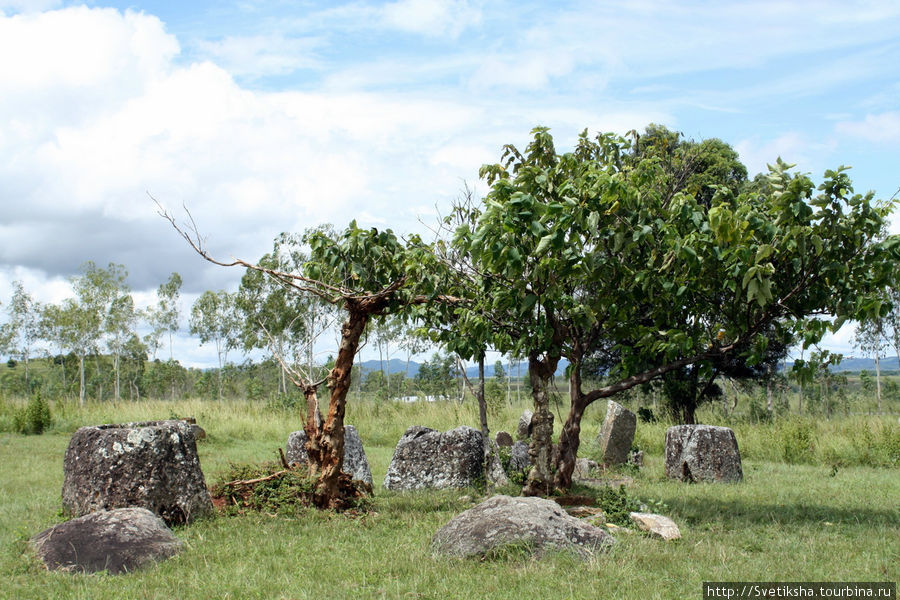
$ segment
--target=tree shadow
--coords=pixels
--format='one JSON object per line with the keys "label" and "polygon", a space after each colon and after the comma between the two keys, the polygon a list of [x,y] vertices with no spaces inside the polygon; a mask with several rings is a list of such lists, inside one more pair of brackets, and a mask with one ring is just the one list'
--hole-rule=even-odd
{"label": "tree shadow", "polygon": [[888,507],[882,508],[870,506],[863,508],[847,508],[798,502],[768,503],[742,499],[733,499],[723,500],[705,497],[683,497],[666,499],[667,504],[672,512],[677,514],[686,524],[693,525],[716,523],[738,527],[742,526],[775,524],[779,526],[830,523],[836,525],[857,525],[900,528],[900,510]]}

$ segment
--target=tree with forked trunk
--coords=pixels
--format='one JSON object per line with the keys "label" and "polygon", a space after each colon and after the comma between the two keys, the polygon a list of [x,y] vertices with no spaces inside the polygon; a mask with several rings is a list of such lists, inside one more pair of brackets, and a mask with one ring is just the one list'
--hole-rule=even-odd
{"label": "tree with forked trunk", "polygon": [[[854,192],[845,168],[829,171],[818,189],[807,175],[793,173],[781,159],[753,183],[748,183],[734,153],[722,142],[679,145],[678,135],[655,129],[648,132],[649,142],[634,132],[629,139],[607,133],[591,138],[584,131],[572,152],[558,154],[547,128],[536,128],[525,152],[507,145],[500,163],[481,168],[491,188],[474,218],[458,226],[452,239],[478,290],[461,309],[484,328],[484,338],[497,349],[528,356],[536,422],[530,451],[534,464],[523,493],[540,494],[569,487],[580,442],[580,423],[589,404],[693,365],[712,371],[724,361],[740,361],[752,367],[765,361],[770,344],[796,339],[809,346],[848,320],[887,311],[880,299],[885,287],[895,283],[900,237],[879,238],[892,206]],[[552,377],[561,358],[568,359],[570,409],[555,445],[549,402]],[[609,365],[603,385],[585,391],[582,371],[586,360],[598,352],[607,354]]]}
{"label": "tree with forked trunk", "polygon": [[[225,262],[215,259],[206,251],[192,219],[185,228],[180,226],[162,209],[162,214],[204,259],[220,266],[238,266],[264,273],[290,292],[311,294],[340,309],[343,314],[339,347],[333,366],[323,380],[312,380],[309,373],[304,374],[276,356],[293,383],[303,391],[306,407],[304,429],[307,436],[306,448],[310,475],[316,479],[314,501],[319,508],[339,509],[348,505],[349,475],[342,473],[344,449],[344,419],[353,363],[366,328],[373,319],[384,315],[403,314],[413,306],[448,299],[439,296],[440,269],[436,265],[428,248],[415,236],[403,242],[390,230],[362,229],[353,222],[339,235],[328,235],[322,230],[312,231],[299,240],[290,236],[280,236],[282,241],[299,242],[309,247],[308,260],[299,270],[286,271],[240,260]],[[323,383],[327,386],[329,396],[324,417],[318,391]],[[275,252],[290,252],[292,248],[279,248],[277,242]]]}

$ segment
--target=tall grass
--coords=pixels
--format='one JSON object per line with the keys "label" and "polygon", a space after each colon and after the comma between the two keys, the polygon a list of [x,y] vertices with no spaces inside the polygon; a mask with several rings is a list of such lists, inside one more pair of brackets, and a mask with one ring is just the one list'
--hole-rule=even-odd
{"label": "tall grass", "polygon": [[[472,505],[460,496],[478,496],[478,489],[398,494],[380,489],[395,443],[410,424],[445,430],[462,424],[478,427],[475,403],[400,403],[351,402],[346,421],[358,427],[372,468],[376,490],[372,512],[358,519],[310,509],[292,518],[262,514],[210,518],[175,531],[186,544],[181,555],[146,570],[124,576],[51,574],[39,567],[27,547],[27,538],[61,520],[62,456],[72,431],[83,425],[194,416],[209,436],[197,444],[207,481],[212,481],[232,463],[271,460],[290,432],[303,425],[299,409],[254,402],[183,401],[106,404],[52,403],[54,425],[42,436],[0,433],[0,598],[144,599],[149,598],[437,598],[699,598],[702,580],[898,580],[900,519],[896,502],[900,492],[896,452],[897,426],[888,419],[851,418],[828,422],[794,420],[758,425],[733,423],[744,458],[745,482],[733,485],[682,484],[664,478],[662,448],[666,423],[639,423],[636,444],[646,452],[646,467],[632,474],[636,483],[627,493],[664,511],[682,527],[683,540],[667,544],[637,534],[621,535],[613,551],[583,563],[563,553],[536,560],[515,554],[492,561],[434,559],[429,552],[431,535],[450,518]],[[589,456],[606,407],[591,407],[584,424],[582,454]],[[492,429],[514,432],[523,404],[501,407],[491,418]],[[0,424],[9,412],[22,408],[19,403],[0,403]]]}

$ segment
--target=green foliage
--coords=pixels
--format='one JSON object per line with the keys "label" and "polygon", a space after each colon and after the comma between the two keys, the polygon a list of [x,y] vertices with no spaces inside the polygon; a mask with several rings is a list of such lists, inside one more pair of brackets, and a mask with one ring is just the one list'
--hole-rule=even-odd
{"label": "green foliage", "polygon": [[[232,463],[211,488],[211,495],[215,498],[223,500],[228,514],[240,514],[248,510],[292,516],[300,515],[303,510],[312,506],[312,496],[316,482],[304,472],[293,470],[284,471],[277,463],[270,462],[259,465]],[[254,483],[243,482],[263,479]]]}
{"label": "green foliage", "polygon": [[502,468],[512,484],[519,486],[524,485],[527,479],[529,468],[519,469],[514,468],[512,462],[512,452],[511,447],[505,446],[498,446],[498,454]]}
{"label": "green foliage", "polygon": [[608,522],[625,527],[629,527],[633,526],[629,514],[641,510],[641,502],[631,497],[623,484],[617,488],[607,487],[599,489],[596,498],[596,505],[604,511]]}
{"label": "green foliage", "polygon": [[815,441],[817,436],[817,431],[814,422],[798,419],[794,419],[781,426],[778,435],[778,439],[781,449],[783,461],[789,464],[808,464],[812,462],[816,451]]}
{"label": "green foliage", "polygon": [[39,435],[52,426],[53,421],[50,409],[47,403],[42,397],[40,391],[36,391],[32,396],[25,408],[17,412],[14,417],[14,429],[19,433],[30,435]]}

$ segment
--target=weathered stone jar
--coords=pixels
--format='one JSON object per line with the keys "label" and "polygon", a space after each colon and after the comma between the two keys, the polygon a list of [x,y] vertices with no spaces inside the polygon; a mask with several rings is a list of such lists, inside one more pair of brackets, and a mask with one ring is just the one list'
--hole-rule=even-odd
{"label": "weathered stone jar", "polygon": [[158,515],[169,525],[186,523],[213,509],[198,458],[194,433],[190,425],[182,421],[170,420],[82,427],[74,433],[65,454],[62,497],[64,509],[76,517],[101,510],[131,507],[143,507]]}

